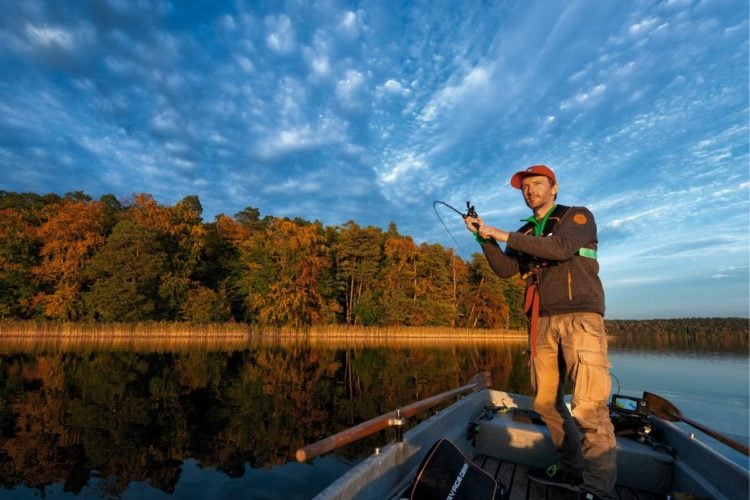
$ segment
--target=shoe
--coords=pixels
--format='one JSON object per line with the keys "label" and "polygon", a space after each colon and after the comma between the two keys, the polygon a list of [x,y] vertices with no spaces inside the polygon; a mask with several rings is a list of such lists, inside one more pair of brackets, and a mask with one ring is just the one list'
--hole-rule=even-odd
{"label": "shoe", "polygon": [[529,480],[549,486],[562,488],[574,492],[580,492],[579,486],[582,482],[582,477],[580,471],[567,470],[560,467],[558,462],[546,468],[532,469],[527,470],[527,476]]}

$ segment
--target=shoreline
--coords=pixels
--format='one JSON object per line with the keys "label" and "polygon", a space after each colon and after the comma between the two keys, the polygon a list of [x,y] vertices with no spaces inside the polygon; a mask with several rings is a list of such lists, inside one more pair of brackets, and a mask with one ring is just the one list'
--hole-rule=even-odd
{"label": "shoreline", "polygon": [[193,336],[245,338],[282,337],[324,337],[337,338],[360,337],[440,338],[445,337],[500,337],[526,336],[526,330],[439,327],[427,326],[369,326],[325,325],[296,328],[286,326],[282,327],[263,327],[252,325],[235,323],[217,324],[197,324],[186,322],[167,322],[109,323],[30,321],[0,321],[0,338],[13,336],[58,337],[96,337],[104,335],[108,336],[147,337],[189,337]]}

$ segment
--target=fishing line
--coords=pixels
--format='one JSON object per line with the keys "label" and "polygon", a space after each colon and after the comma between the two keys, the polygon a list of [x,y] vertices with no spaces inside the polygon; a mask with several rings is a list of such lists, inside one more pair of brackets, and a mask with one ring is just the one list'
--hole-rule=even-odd
{"label": "fishing line", "polygon": [[457,209],[445,202],[436,199],[433,203],[433,208],[437,217],[446,231],[450,236],[453,241],[461,251],[463,253],[465,253],[464,249],[458,242],[450,231],[441,217],[437,209],[437,204],[441,204],[447,207],[455,212],[459,215],[464,219],[473,211],[473,207],[469,207],[469,202],[467,202],[467,207],[469,208],[469,212],[465,214],[461,212]]}
{"label": "fishing line", "polygon": [[616,381],[618,389],[617,388],[617,393],[620,393],[621,391],[621,385],[619,380],[617,376],[612,372],[610,372],[610,376]]}

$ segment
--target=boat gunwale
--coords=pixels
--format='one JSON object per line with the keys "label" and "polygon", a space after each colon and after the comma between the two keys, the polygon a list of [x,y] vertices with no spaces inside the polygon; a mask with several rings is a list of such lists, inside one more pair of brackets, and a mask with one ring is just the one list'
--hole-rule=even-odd
{"label": "boat gunwale", "polygon": [[[405,432],[402,442],[391,442],[350,469],[315,497],[320,500],[338,498],[351,498],[360,494],[366,497],[389,498],[398,497],[406,490],[413,479],[424,456],[431,445],[441,437],[452,439],[469,456],[474,456],[465,431],[468,423],[474,421],[486,406],[531,409],[533,397],[489,388],[483,388],[464,397]],[[739,498],[734,493],[748,490],[748,471],[674,424],[651,416],[653,428],[665,431],[670,447],[676,450],[674,457],[673,490],[717,498]],[[699,462],[701,467],[710,462],[717,472],[708,477],[701,477],[694,468]],[[462,420],[464,424],[452,429],[444,429],[452,419]],[[728,470],[733,479],[728,481],[725,475]],[[727,487],[727,483],[735,483]]]}

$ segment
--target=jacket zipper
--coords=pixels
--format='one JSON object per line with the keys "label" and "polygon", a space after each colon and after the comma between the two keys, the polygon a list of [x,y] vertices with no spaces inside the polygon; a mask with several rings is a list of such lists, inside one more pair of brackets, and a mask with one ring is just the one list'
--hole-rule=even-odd
{"label": "jacket zipper", "polygon": [[567,274],[568,294],[569,300],[573,301],[572,286],[572,276],[570,270],[569,271],[568,269]]}

